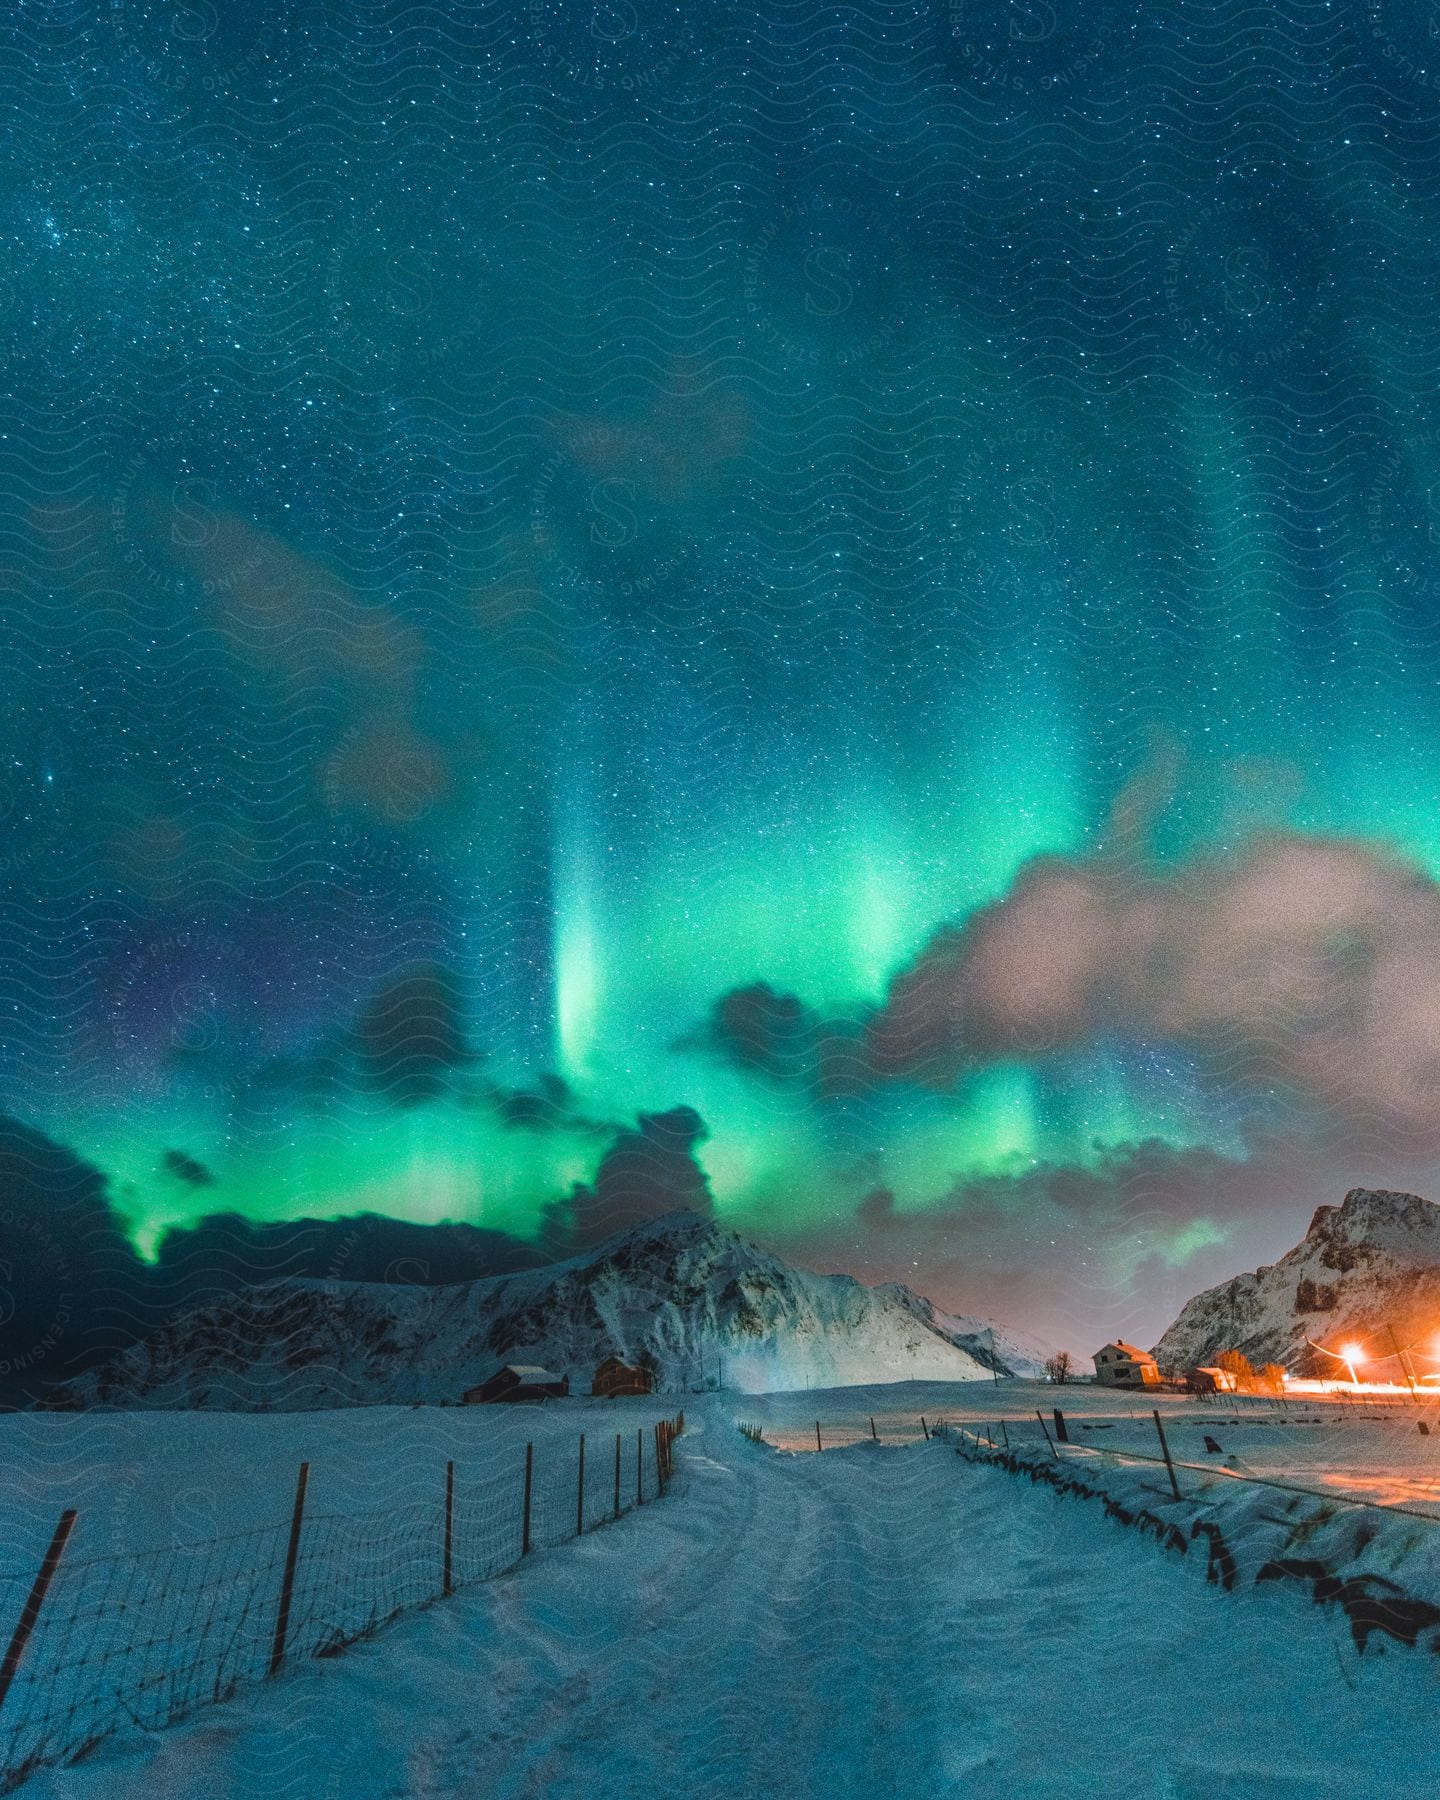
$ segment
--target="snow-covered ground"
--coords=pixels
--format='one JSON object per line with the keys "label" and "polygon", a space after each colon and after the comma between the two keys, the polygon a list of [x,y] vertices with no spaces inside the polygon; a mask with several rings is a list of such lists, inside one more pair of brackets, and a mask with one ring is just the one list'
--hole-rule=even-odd
{"label": "snow-covered ground", "polygon": [[[1440,1518],[1440,1396],[1431,1391],[1416,1398],[1406,1389],[1298,1392],[1281,1401],[1249,1396],[1225,1396],[1203,1401],[1186,1395],[1129,1393],[1080,1382],[1058,1388],[1045,1383],[1008,1381],[992,1384],[901,1383],[886,1387],[764,1395],[737,1402],[738,1414],[762,1428],[767,1442],[786,1449],[814,1450],[817,1419],[823,1448],[870,1439],[872,1417],[880,1441],[903,1442],[923,1436],[922,1417],[932,1427],[941,1419],[988,1428],[995,1444],[1043,1440],[1038,1411],[1054,1436],[1053,1408],[1062,1409],[1073,1444],[1099,1452],[1130,1451],[1149,1458],[1162,1454],[1152,1415],[1159,1409],[1175,1461],[1305,1487],[1340,1497],[1408,1507]],[[1207,1437],[1221,1446],[1217,1453],[1207,1449]]]}
{"label": "snow-covered ground", "polygon": [[[1435,1792],[1435,1658],[1403,1650],[1356,1657],[1342,1618],[1280,1584],[1223,1595],[1203,1580],[1203,1558],[1174,1556],[1083,1503],[997,1469],[970,1466],[943,1442],[851,1446],[822,1455],[788,1455],[745,1442],[734,1425],[758,1404],[723,1395],[691,1403],[675,1481],[666,1500],[397,1624],[338,1658],[311,1662],[138,1746],[105,1745],[83,1766],[38,1772],[24,1790],[43,1800],[114,1800],[257,1795],[369,1800],[385,1796],[588,1797],[956,1794],[971,1800],[1090,1800],[1097,1793],[1161,1800],[1403,1800]],[[389,1460],[392,1441],[418,1458],[421,1439],[392,1438],[401,1416],[350,1412],[348,1470]],[[944,1395],[907,1388],[844,1395],[853,1420],[914,1421]],[[765,1397],[767,1436],[783,1424],[839,1412],[837,1394]],[[483,1417],[409,1414],[414,1433],[489,1430],[511,1432],[522,1422],[489,1410]],[[58,1451],[25,1485],[54,1499],[67,1477]],[[305,1418],[207,1420],[208,1425],[302,1433]],[[170,1468],[192,1420],[146,1416],[145,1428],[174,1428]],[[976,1397],[968,1385],[933,1410],[952,1419]],[[571,1430],[560,1408],[545,1409],[544,1430]],[[313,1416],[307,1448],[331,1425]]]}
{"label": "snow-covered ground", "polygon": [[447,1460],[454,1460],[461,1487],[508,1474],[520,1479],[527,1440],[536,1444],[537,1469],[572,1463],[579,1432],[590,1432],[593,1441],[623,1430],[628,1445],[637,1428],[674,1415],[683,1401],[672,1397],[597,1401],[577,1399],[487,1407],[381,1407],[264,1415],[209,1412],[18,1413],[0,1416],[0,1577],[32,1574],[61,1508],[74,1507],[80,1516],[70,1550],[77,1557],[120,1555],[199,1543],[289,1521],[299,1463],[310,1462],[308,1505],[311,1512],[352,1516],[393,1511],[442,1496]]}

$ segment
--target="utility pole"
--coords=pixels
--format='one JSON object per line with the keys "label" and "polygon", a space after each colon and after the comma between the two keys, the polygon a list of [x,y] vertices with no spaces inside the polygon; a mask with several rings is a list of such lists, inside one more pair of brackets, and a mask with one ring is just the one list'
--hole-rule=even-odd
{"label": "utility pole", "polygon": [[1391,1339],[1402,1375],[1407,1379],[1413,1398],[1416,1393],[1416,1385],[1412,1371],[1404,1354],[1401,1350],[1392,1324],[1386,1320],[1386,1329]]}

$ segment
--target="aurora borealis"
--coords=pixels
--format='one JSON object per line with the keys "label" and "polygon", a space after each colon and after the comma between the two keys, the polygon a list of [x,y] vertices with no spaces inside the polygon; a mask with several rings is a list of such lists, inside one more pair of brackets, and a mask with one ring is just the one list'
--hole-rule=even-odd
{"label": "aurora borealis", "polygon": [[[19,7],[5,20],[3,549],[0,1107],[88,1181],[142,1257],[205,1216],[466,1222],[552,1251],[644,1210],[695,1203],[790,1253],[1066,1337],[1122,1330],[1147,1342],[1196,1288],[1283,1251],[1352,1178],[1439,1191],[1440,677],[1440,63],[1418,7],[974,3],[799,7],[124,5]],[[64,1259],[68,1226],[34,1179],[22,1203]]]}

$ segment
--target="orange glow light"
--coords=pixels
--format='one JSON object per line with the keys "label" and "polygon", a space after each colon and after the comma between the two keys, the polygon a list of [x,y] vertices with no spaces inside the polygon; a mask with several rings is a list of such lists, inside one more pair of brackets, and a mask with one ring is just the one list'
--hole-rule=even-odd
{"label": "orange glow light", "polygon": [[1341,1355],[1343,1359],[1353,1364],[1362,1363],[1365,1359],[1365,1352],[1362,1346],[1353,1345],[1342,1346]]}

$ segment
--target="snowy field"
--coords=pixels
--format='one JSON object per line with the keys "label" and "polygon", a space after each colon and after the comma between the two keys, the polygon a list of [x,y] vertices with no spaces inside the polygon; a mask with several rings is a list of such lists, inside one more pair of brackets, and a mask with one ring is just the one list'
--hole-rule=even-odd
{"label": "snowy field", "polygon": [[[755,1401],[691,1400],[674,1485],[664,1501],[398,1623],[338,1658],[301,1663],[275,1681],[135,1746],[105,1745],[82,1766],[36,1773],[23,1791],[46,1800],[181,1800],[263,1794],[321,1800],[582,1795],[589,1797],[958,1795],[974,1800],[1090,1800],[1098,1793],[1153,1800],[1382,1800],[1433,1795],[1439,1764],[1435,1658],[1400,1650],[1357,1658],[1341,1618],[1277,1587],[1222,1594],[1204,1582],[1202,1559],[1176,1556],[1075,1501],[995,1469],[970,1467],[944,1442],[854,1446],[821,1456],[779,1454],[741,1439],[733,1421],[755,1415]],[[388,1436],[402,1421],[355,1414],[309,1420],[311,1453],[325,1433],[335,1473],[464,1446],[448,1434],[476,1428],[469,1415],[414,1415],[407,1435]],[[146,1430],[170,1435],[170,1468],[179,1468],[188,1431],[244,1427],[250,1455],[298,1452],[306,1419],[148,1418]],[[66,1476],[55,1457],[29,1484],[53,1503]],[[847,1395],[866,1428],[886,1389]],[[804,1412],[814,1395],[761,1402],[771,1416]],[[888,1394],[897,1428],[916,1393]],[[512,1432],[522,1422],[492,1414],[477,1429]]]}
{"label": "snowy field", "polygon": [[[0,1716],[0,1780],[81,1750],[121,1728],[153,1731],[263,1678],[277,1654],[293,1661],[332,1653],[452,1588],[490,1578],[519,1562],[526,1546],[556,1545],[659,1496],[659,1403],[647,1400],[465,1409],[358,1409],[306,1415],[140,1414],[12,1416],[7,1423],[0,1630],[13,1631],[62,1508],[75,1523]],[[309,1472],[301,1528],[292,1540],[291,1521],[302,1459]]]}
{"label": "snowy field", "polygon": [[299,1462],[311,1463],[308,1508],[319,1513],[354,1515],[388,1512],[443,1496],[446,1460],[454,1460],[460,1484],[522,1474],[527,1439],[535,1442],[537,1467],[571,1466],[580,1431],[598,1440],[623,1431],[628,1448],[636,1430],[675,1413],[681,1400],[661,1397],[599,1401],[572,1399],[525,1405],[473,1407],[378,1407],[303,1413],[247,1414],[211,1412],[18,1413],[0,1416],[0,1578],[32,1575],[60,1510],[73,1506],[80,1514],[71,1552],[89,1558],[182,1546],[289,1521]]}
{"label": "snowy field", "polygon": [[[994,1442],[1044,1442],[1038,1411],[1054,1436],[1053,1408],[1063,1409],[1072,1445],[1100,1453],[1130,1451],[1154,1459],[1162,1454],[1152,1414],[1159,1409],[1175,1462],[1287,1483],[1344,1498],[1408,1507],[1440,1519],[1440,1395],[1424,1394],[1418,1401],[1406,1392],[1303,1392],[1283,1401],[1231,1395],[1205,1400],[1174,1394],[1133,1394],[1079,1382],[1059,1387],[1037,1382],[1003,1381],[1000,1385],[907,1383],[866,1389],[840,1389],[759,1396],[736,1402],[737,1415],[761,1426],[768,1443],[796,1450],[815,1450],[818,1419],[823,1449],[871,1439],[871,1418],[880,1441],[899,1443],[923,1437],[922,1416],[931,1428],[941,1419],[987,1430]],[[1218,1452],[1207,1449],[1206,1437],[1221,1445]]]}

